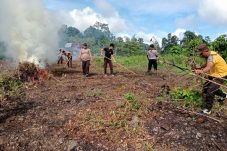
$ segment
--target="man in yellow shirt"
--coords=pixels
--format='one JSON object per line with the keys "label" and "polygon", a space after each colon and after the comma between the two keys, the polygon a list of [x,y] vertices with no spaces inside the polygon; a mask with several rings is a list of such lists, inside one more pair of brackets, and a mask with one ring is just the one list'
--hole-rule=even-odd
{"label": "man in yellow shirt", "polygon": [[227,94],[223,92],[219,89],[220,87],[220,85],[216,84],[215,83],[223,84],[225,80],[223,79],[227,79],[227,65],[225,61],[217,52],[211,51],[209,50],[207,45],[205,44],[201,44],[198,48],[198,52],[200,56],[206,59],[206,64],[200,69],[195,70],[195,73],[200,74],[205,73],[209,74],[208,79],[213,81],[216,83],[206,81],[203,87],[203,97],[205,101],[205,107],[202,113],[209,114],[211,113],[211,110],[213,106],[213,103],[215,95],[217,95],[221,97],[222,98],[218,101],[222,104],[227,97]]}

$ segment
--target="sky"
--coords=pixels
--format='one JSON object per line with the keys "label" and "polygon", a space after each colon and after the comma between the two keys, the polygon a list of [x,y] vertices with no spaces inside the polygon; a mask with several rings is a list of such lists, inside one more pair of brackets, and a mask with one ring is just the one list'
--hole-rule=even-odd
{"label": "sky", "polygon": [[122,37],[127,36],[129,37],[134,36],[143,38],[145,42],[149,43],[150,39],[154,36],[160,43],[162,38],[167,36],[168,33],[172,33],[172,35],[176,35],[180,38],[182,38],[183,34],[187,29],[203,36],[209,36],[213,40],[222,34],[227,34],[227,0],[43,0],[44,5],[47,9],[55,14],[60,22],[77,28],[81,31],[83,31],[88,27],[92,25],[97,21],[108,24],[112,33],[116,36],[121,36]]}

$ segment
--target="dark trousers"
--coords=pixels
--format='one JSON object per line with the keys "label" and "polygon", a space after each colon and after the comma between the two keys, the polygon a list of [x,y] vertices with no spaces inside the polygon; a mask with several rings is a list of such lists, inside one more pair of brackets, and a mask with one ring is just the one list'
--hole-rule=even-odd
{"label": "dark trousers", "polygon": [[72,68],[72,57],[68,58],[68,61],[67,66]]}
{"label": "dark trousers", "polygon": [[62,56],[58,58],[58,60],[57,64],[62,64],[63,62],[63,57]]}
{"label": "dark trousers", "polygon": [[110,69],[110,73],[113,74],[113,67],[112,60],[105,58],[104,59],[104,74],[108,73],[107,72],[107,64],[109,64]]}
{"label": "dark trousers", "polygon": [[83,73],[84,75],[88,75],[89,73],[90,60],[86,60],[88,61],[82,61],[82,67]]}
{"label": "dark trousers", "polygon": [[149,59],[148,68],[148,72],[150,72],[153,65],[154,70],[157,70],[157,60],[155,59]]}
{"label": "dark trousers", "polygon": [[[205,102],[205,108],[209,110],[211,110],[212,109],[215,95],[219,96],[223,98],[227,97],[226,96],[226,94],[222,92],[219,88],[220,88],[220,86],[214,83],[208,81],[206,82],[205,83],[203,87],[203,99],[205,100],[204,104]],[[210,77],[208,77],[208,79],[220,84],[223,84],[224,82],[224,80],[222,79]],[[223,78],[227,79],[227,76],[223,77]]]}

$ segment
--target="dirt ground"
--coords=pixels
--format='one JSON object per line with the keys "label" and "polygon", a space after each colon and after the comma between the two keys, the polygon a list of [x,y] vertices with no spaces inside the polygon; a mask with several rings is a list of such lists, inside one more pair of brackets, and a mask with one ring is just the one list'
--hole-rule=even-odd
{"label": "dirt ground", "polygon": [[[169,88],[179,85],[188,87],[192,82],[192,80],[180,75],[176,75],[167,71],[160,70],[158,74],[153,74],[149,75],[138,71],[136,75],[123,70],[119,67],[115,67],[115,76],[110,76],[105,77],[102,73],[102,67],[92,64],[90,77],[85,77],[82,75],[80,65],[74,62],[74,68],[70,69],[65,69],[57,65],[51,68],[54,79],[47,80],[40,84],[31,85],[31,83],[25,84],[26,99],[19,101],[1,102],[0,111],[0,150],[9,151],[41,151],[48,150],[71,151],[134,151],[159,150],[190,150],[195,151],[199,150],[222,151],[227,150],[227,116],[214,113],[210,116],[221,121],[221,122],[216,121],[201,115],[194,114],[171,103],[167,96],[165,101],[158,101],[156,97],[161,97],[167,93]],[[127,96],[131,96],[132,100],[136,100],[140,105],[139,109],[133,109],[130,103],[127,102]]]}

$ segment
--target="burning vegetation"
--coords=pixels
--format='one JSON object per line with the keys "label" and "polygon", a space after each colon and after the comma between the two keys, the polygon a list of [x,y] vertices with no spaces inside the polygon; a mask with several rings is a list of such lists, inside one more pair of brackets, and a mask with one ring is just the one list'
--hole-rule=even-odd
{"label": "burning vegetation", "polygon": [[23,82],[34,82],[35,80],[40,81],[40,80],[44,80],[48,79],[49,75],[48,70],[46,69],[42,69],[38,67],[40,66],[33,64],[35,63],[25,62],[20,62],[18,66],[18,71],[17,75],[19,79]]}

